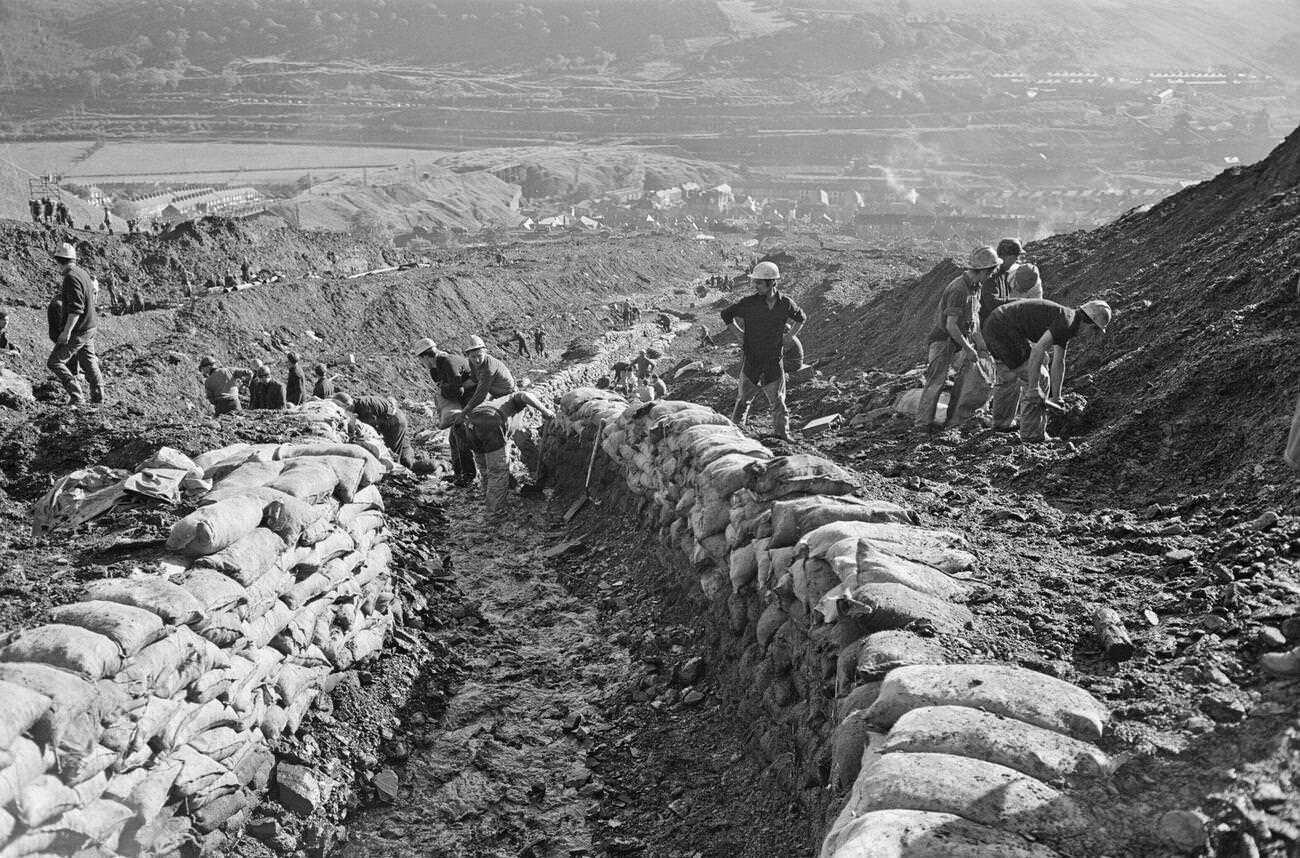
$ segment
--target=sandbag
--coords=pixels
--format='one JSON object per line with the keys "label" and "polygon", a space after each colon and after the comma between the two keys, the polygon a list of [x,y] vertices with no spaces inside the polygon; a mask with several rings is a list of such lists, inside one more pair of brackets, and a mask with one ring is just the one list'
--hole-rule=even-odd
{"label": "sandbag", "polygon": [[250,444],[240,442],[215,450],[206,452],[194,458],[193,462],[196,467],[204,471],[206,476],[208,470],[216,467],[221,463],[234,461],[242,462],[247,460],[253,449]]}
{"label": "sandbag", "polygon": [[231,545],[257,528],[261,522],[264,511],[263,503],[255,497],[243,497],[227,499],[196,510],[177,522],[167,540],[167,547],[193,557],[215,553]]}
{"label": "sandbag", "polygon": [[53,620],[57,623],[80,627],[107,637],[117,645],[122,656],[129,658],[164,634],[165,630],[162,619],[155,613],[129,605],[107,601],[93,600],[54,607],[50,612]]}
{"label": "sandbag", "polygon": [[748,478],[746,486],[762,500],[774,500],[797,494],[830,495],[848,495],[856,488],[853,475],[833,462],[822,457],[803,454],[797,454],[751,463],[746,468]]}
{"label": "sandbag", "polygon": [[1057,790],[1036,779],[1004,766],[969,757],[932,753],[887,753],[878,758],[871,767],[863,771],[851,799],[853,813],[865,813],[875,810],[913,810],[953,814],[1006,831],[1041,837],[1060,838],[1078,834],[1088,826],[1088,820],[1076,804]]}
{"label": "sandbag", "polygon": [[755,464],[761,464],[762,460],[743,454],[727,454],[716,459],[697,472],[696,485],[702,489],[706,489],[717,497],[726,498],[745,486],[750,478],[746,467]]}
{"label": "sandbag", "polygon": [[19,737],[10,745],[9,749],[12,759],[8,765],[0,768],[0,808],[5,807],[19,795],[26,786],[45,773],[53,765],[53,758],[48,759],[40,746],[35,742],[25,737]]}
{"label": "sandbag", "polygon": [[848,788],[856,782],[863,766],[863,756],[868,747],[883,742],[884,734],[873,731],[867,718],[866,710],[859,710],[851,713],[841,721],[833,733],[831,743],[831,768],[830,773],[831,783],[839,789]]}
{"label": "sandbag", "polygon": [[253,620],[246,621],[243,627],[243,635],[258,648],[266,647],[274,636],[281,632],[288,624],[292,618],[294,613],[293,609],[284,602],[276,599],[270,610],[261,616]]}
{"label": "sandbag", "polygon": [[323,505],[315,505],[279,492],[283,497],[271,500],[266,504],[263,521],[263,526],[279,535],[289,545],[296,545],[303,531],[326,514],[332,512],[330,507]]}
{"label": "sandbag", "polygon": [[276,761],[275,755],[257,734],[250,733],[232,756],[222,761],[242,785],[249,786],[258,791],[265,789],[270,779],[270,775]]}
{"label": "sandbag", "polygon": [[0,749],[9,749],[21,734],[27,731],[48,712],[52,704],[51,698],[22,685],[0,680]]}
{"label": "sandbag", "polygon": [[35,828],[65,812],[81,806],[82,801],[76,789],[65,785],[56,774],[46,774],[38,777],[24,787],[18,794],[14,804],[17,818],[30,828]]}
{"label": "sandbag", "polygon": [[347,456],[321,456],[309,461],[319,461],[328,465],[336,477],[336,483],[334,494],[341,502],[348,503],[352,501],[360,486],[365,468],[365,461],[361,459]]}
{"label": "sandbag", "polygon": [[804,534],[799,541],[806,545],[809,556],[818,557],[825,556],[831,547],[843,540],[856,537],[867,540],[879,548],[899,557],[955,575],[965,572],[974,564],[974,557],[965,549],[965,538],[954,532],[918,527],[896,522],[880,523],[847,520],[827,523]]}
{"label": "sandbag", "polygon": [[312,668],[289,664],[285,664],[281,667],[276,684],[276,689],[279,695],[281,705],[288,707],[310,688],[318,688],[329,673],[329,668]]}
{"label": "sandbag", "polygon": [[284,540],[271,529],[256,527],[233,543],[217,552],[201,557],[195,562],[195,568],[210,568],[225,573],[246,588],[255,582],[278,562],[286,547]]}
{"label": "sandbag", "polygon": [[865,630],[874,632],[892,629],[901,629],[919,621],[927,621],[941,634],[957,634],[973,624],[973,614],[965,606],[953,604],[899,584],[860,584],[838,600],[838,614],[858,618]]}
{"label": "sandbag", "polygon": [[204,832],[211,832],[226,827],[236,828],[242,824],[243,816],[254,803],[254,799],[244,789],[237,789],[229,792],[222,792],[193,802],[190,807],[190,815],[197,829]]}
{"label": "sandbag", "polygon": [[231,577],[214,569],[196,568],[186,573],[179,582],[180,586],[192,595],[203,607],[205,614],[229,611],[248,603],[248,594],[246,589]]}
{"label": "sandbag", "polygon": [[878,543],[859,537],[850,537],[833,544],[827,548],[824,557],[834,570],[836,577],[850,588],[866,583],[896,583],[943,600],[961,602],[969,598],[970,586],[935,567],[913,561],[892,552],[887,548],[895,543]]}
{"label": "sandbag", "polygon": [[1095,778],[1107,776],[1115,769],[1107,755],[1092,744],[1069,737],[1060,733],[1000,715],[962,706],[936,706],[914,709],[905,713],[894,723],[883,745],[882,752],[938,753],[969,757],[1004,766],[1045,782],[1052,782],[1075,778]]}
{"label": "sandbag", "polygon": [[240,786],[236,778],[227,768],[185,744],[173,750],[172,758],[179,763],[181,767],[173,787],[176,792],[185,797],[203,800],[236,791]]}
{"label": "sandbag", "polygon": [[135,815],[132,809],[110,799],[96,798],[83,807],[74,809],[66,813],[51,827],[62,833],[73,835],[103,846],[110,851],[114,851],[119,836],[127,824]]}
{"label": "sandbag", "polygon": [[729,575],[733,590],[738,591],[754,582],[758,571],[755,543],[750,543],[732,550],[729,559]]}
{"label": "sandbag", "polygon": [[91,600],[113,602],[150,611],[158,615],[169,626],[188,625],[199,621],[205,612],[204,605],[191,593],[175,583],[154,577],[108,578],[91,582],[86,587],[86,597]]}
{"label": "sandbag", "polygon": [[978,708],[1086,740],[1099,739],[1110,714],[1105,706],[1082,688],[1028,669],[998,665],[959,664],[942,666],[902,666],[886,676],[880,696],[870,710],[873,723],[889,727],[906,712],[923,706],[954,705]]}
{"label": "sandbag", "polygon": [[241,464],[219,478],[214,478],[212,491],[237,491],[265,486],[281,474],[285,463],[277,461],[249,461]]}
{"label": "sandbag", "polygon": [[310,503],[317,503],[333,495],[338,482],[338,477],[334,469],[328,462],[322,461],[325,457],[304,457],[290,462],[278,478],[268,483],[268,487],[285,493]]}
{"label": "sandbag", "polygon": [[839,584],[837,577],[829,564],[820,559],[804,558],[795,560],[790,566],[789,570],[792,576],[794,595],[804,606],[811,607],[817,604],[825,595]]}
{"label": "sandbag", "polygon": [[922,637],[906,630],[886,630],[870,634],[862,643],[856,654],[855,673],[860,680],[872,680],[881,678],[894,669],[902,666],[943,664],[945,660],[942,645],[934,638]]}
{"label": "sandbag", "polygon": [[50,699],[50,706],[30,729],[33,738],[54,748],[62,754],[87,754],[94,748],[102,732],[102,723],[116,718],[125,702],[121,696],[103,693],[109,688],[88,681],[82,676],[44,663],[26,662],[0,663],[0,679],[35,691]]}
{"label": "sandbag", "polygon": [[241,613],[234,611],[209,612],[203,621],[196,626],[195,630],[201,637],[215,645],[224,648],[232,646],[243,636],[244,619]]}
{"label": "sandbag", "polygon": [[355,549],[356,543],[352,535],[344,530],[333,529],[326,538],[314,544],[309,555],[298,562],[292,569],[297,576],[305,576],[317,571],[333,559],[346,555]]}
{"label": "sandbag", "polygon": [[281,446],[277,452],[277,458],[290,461],[307,457],[326,456],[361,459],[363,465],[361,485],[368,486],[376,483],[383,477],[384,469],[377,458],[364,448],[355,444],[340,444],[290,445],[286,444]]}
{"label": "sandbag", "polygon": [[121,652],[117,643],[102,634],[74,625],[52,624],[25,630],[0,651],[0,662],[32,662],[43,663],[95,679],[100,679],[117,673],[121,666]]}
{"label": "sandbag", "polygon": [[148,766],[113,775],[109,780],[104,795],[133,809],[141,820],[153,819],[161,812],[181,767],[178,763],[166,758],[156,759]]}
{"label": "sandbag", "polygon": [[856,817],[847,817],[845,824],[834,828],[823,844],[821,858],[1058,858],[1057,853],[1045,846],[1032,842],[1013,832],[1005,832],[966,820],[955,814],[899,810],[869,812]]}
{"label": "sandbag", "polygon": [[224,761],[252,740],[248,734],[228,725],[224,725],[211,728],[198,733],[186,743],[206,756],[218,761]]}
{"label": "sandbag", "polygon": [[915,523],[915,513],[899,505],[879,500],[870,501],[844,496],[835,497],[816,495],[776,501],[772,506],[772,547],[782,547],[796,544],[800,537],[826,524],[852,521],[905,523]]}

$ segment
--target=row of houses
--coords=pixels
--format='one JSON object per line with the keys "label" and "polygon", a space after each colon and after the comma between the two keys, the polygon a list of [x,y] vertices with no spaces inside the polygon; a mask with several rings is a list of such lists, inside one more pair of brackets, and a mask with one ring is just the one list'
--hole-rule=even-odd
{"label": "row of houses", "polygon": [[251,187],[215,188],[210,186],[189,185],[178,188],[133,198],[129,202],[132,211],[137,218],[144,220],[159,220],[170,223],[206,216],[241,216],[263,209],[268,201],[257,189]]}

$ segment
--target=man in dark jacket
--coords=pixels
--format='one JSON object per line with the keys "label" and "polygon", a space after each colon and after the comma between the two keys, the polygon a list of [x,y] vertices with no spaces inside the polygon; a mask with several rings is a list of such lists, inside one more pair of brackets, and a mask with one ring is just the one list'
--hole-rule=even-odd
{"label": "man in dark jacket", "polygon": [[354,397],[345,393],[335,394],[334,399],[350,410],[358,420],[371,426],[377,430],[400,464],[409,469],[414,466],[414,455],[409,436],[409,423],[405,414],[391,397],[371,396]]}
{"label": "man in dark jacket", "polygon": [[413,346],[412,352],[429,372],[438,390],[439,427],[449,429],[449,443],[454,485],[462,488],[472,483],[477,471],[472,451],[468,445],[467,428],[458,419],[463,412],[465,403],[476,388],[476,381],[468,358],[439,350],[434,340],[424,337]]}
{"label": "man in dark jacket", "polygon": [[306,400],[306,389],[305,376],[299,362],[301,357],[295,352],[287,353],[288,367],[286,390],[286,402],[291,405],[302,405]]}
{"label": "man in dark jacket", "polygon": [[274,410],[285,410],[285,397],[284,386],[270,377],[270,368],[265,365],[259,365],[256,370],[254,378],[249,385],[249,405],[251,409]]}
{"label": "man in dark jacket", "polygon": [[547,420],[555,415],[532,393],[524,391],[488,400],[469,411],[467,421],[469,443],[481,474],[485,507],[485,524],[492,526],[506,525],[510,476],[508,465],[510,443],[522,427],[522,415],[530,407],[539,410]]}
{"label": "man in dark jacket", "polygon": [[732,414],[732,421],[743,427],[753,400],[760,392],[764,393],[773,409],[773,435],[789,440],[788,411],[785,398],[786,378],[783,362],[785,336],[796,336],[806,320],[806,314],[792,299],[778,291],[777,282],[781,275],[776,263],[765,261],[757,264],[750,275],[755,293],[724,309],[721,314],[723,322],[739,332],[742,345],[742,358],[738,395]]}
{"label": "man in dark jacket", "polygon": [[63,243],[53,256],[61,267],[62,281],[59,298],[61,322],[47,365],[68,393],[70,406],[83,403],[83,394],[80,383],[68,366],[75,364],[85,376],[91,403],[103,402],[103,385],[100,364],[95,349],[95,338],[97,323],[94,301],[94,289],[90,276],[76,264],[76,249],[69,243]]}
{"label": "man in dark jacket", "polygon": [[217,416],[240,411],[240,387],[251,383],[253,376],[251,371],[242,367],[232,367],[218,366],[215,357],[211,355],[205,355],[199,362],[199,373],[203,376],[205,396],[214,407],[214,412]]}

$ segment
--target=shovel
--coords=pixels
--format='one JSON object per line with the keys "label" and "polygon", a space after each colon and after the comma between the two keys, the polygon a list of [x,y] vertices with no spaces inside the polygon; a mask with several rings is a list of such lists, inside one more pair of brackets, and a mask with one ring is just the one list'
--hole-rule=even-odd
{"label": "shovel", "polygon": [[584,484],[583,494],[568,508],[563,517],[566,523],[570,522],[583,507],[589,502],[596,506],[600,506],[601,500],[590,495],[589,490],[590,481],[597,452],[599,447],[604,422],[602,419],[598,424],[589,461]]}

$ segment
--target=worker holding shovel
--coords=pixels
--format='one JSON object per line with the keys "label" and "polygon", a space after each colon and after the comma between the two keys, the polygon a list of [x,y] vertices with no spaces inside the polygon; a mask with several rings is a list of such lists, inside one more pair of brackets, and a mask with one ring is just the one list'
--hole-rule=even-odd
{"label": "worker holding shovel", "polygon": [[516,433],[522,429],[523,416],[528,408],[535,408],[548,420],[555,415],[539,398],[530,392],[522,391],[484,402],[467,411],[465,422],[468,432],[468,442],[481,476],[485,506],[485,525],[504,525],[507,511],[509,486],[508,454],[510,445]]}

